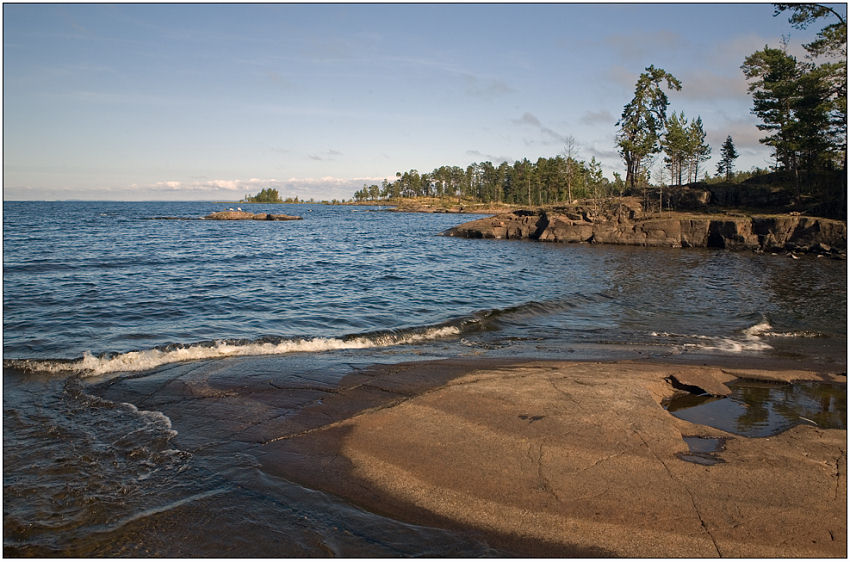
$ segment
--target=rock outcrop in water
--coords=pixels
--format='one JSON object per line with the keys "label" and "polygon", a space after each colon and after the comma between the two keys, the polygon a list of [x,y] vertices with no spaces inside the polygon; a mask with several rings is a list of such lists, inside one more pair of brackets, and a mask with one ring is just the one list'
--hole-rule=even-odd
{"label": "rock outcrop in water", "polygon": [[257,213],[258,214],[242,211],[221,211],[210,214],[204,217],[205,220],[270,220],[275,221],[302,220],[302,217],[283,214]]}
{"label": "rock outcrop in water", "polygon": [[846,256],[846,223],[837,220],[795,215],[780,215],[746,216],[733,214],[723,215],[703,215],[678,213],[646,215],[636,197],[608,200],[602,204],[538,210],[519,210],[465,223],[445,231],[444,235],[471,238],[521,239],[555,242],[573,242],[668,247],[707,247],[772,252],[785,251],[814,253]]}

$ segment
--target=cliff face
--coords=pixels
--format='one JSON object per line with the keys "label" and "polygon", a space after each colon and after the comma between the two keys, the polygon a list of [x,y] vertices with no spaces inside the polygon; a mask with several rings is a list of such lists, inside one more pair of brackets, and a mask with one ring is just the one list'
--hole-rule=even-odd
{"label": "cliff face", "polygon": [[774,252],[787,251],[842,255],[846,254],[846,224],[838,220],[799,216],[761,216],[696,217],[692,215],[673,214],[669,216],[644,216],[640,204],[635,200],[626,199],[595,207],[573,207],[561,209],[536,211],[516,211],[468,222],[448,230],[445,235],[471,238],[524,239],[557,242],[576,242],[673,247],[707,247]]}

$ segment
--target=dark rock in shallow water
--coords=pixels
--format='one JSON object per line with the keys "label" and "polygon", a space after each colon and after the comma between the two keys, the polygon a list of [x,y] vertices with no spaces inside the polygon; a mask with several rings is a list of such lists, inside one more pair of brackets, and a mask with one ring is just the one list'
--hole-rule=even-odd
{"label": "dark rock in shallow water", "polygon": [[669,247],[711,247],[738,250],[810,252],[844,257],[846,253],[846,224],[838,220],[790,215],[753,217],[728,215],[724,217],[675,214],[646,216],[637,198],[624,198],[620,200],[610,200],[600,204],[532,211],[515,211],[465,223],[445,231],[444,235],[470,238],[525,239],[555,242],[578,242]]}
{"label": "dark rock in shallow water", "polygon": [[242,211],[221,211],[210,214],[203,218],[206,220],[272,220],[276,221],[297,220],[302,220],[301,216],[292,216],[283,214],[253,213]]}

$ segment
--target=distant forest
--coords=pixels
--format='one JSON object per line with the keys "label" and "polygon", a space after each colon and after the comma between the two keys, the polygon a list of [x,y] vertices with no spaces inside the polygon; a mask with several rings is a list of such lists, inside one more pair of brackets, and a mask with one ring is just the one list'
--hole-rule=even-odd
{"label": "distant forest", "polygon": [[755,175],[764,175],[792,192],[798,204],[805,195],[813,195],[815,178],[841,178],[817,189],[820,196],[840,205],[846,200],[847,106],[847,39],[845,18],[828,6],[816,4],[775,4],[774,16],[786,13],[792,26],[800,30],[823,19],[827,21],[813,42],[803,45],[808,55],[802,61],[787,53],[787,37],[780,49],[766,47],[746,57],[741,67],[753,98],[752,113],[762,120],[757,129],[767,134],[759,141],[772,149],[775,163],[770,170],[734,171],[734,160],[739,156],[730,135],[720,148],[720,160],[713,178],[700,166],[712,155],[700,115],[689,120],[682,111],[668,115],[668,91],[679,91],[682,82],[663,69],[650,65],[638,78],[633,99],[624,107],[618,126],[617,147],[624,163],[625,179],[615,172],[613,181],[603,176],[600,164],[593,157],[589,163],[576,158],[576,143],[570,136],[559,156],[496,164],[488,162],[470,164],[465,168],[445,165],[423,174],[414,169],[396,173],[395,181],[384,180],[381,185],[364,185],[352,198],[359,202],[418,197],[452,197],[486,203],[503,203],[533,206],[615,195],[635,194],[649,187],[680,186],[687,183],[739,182]]}
{"label": "distant forest", "polygon": [[443,166],[428,173],[419,173],[416,169],[397,173],[395,182],[385,181],[380,185],[365,186],[354,194],[355,201],[363,201],[417,197],[456,197],[488,203],[492,202],[531,205],[541,205],[578,198],[597,197],[621,193],[626,185],[616,173],[614,183],[603,177],[601,167],[594,158],[590,163],[559,155],[551,158],[540,158],[535,162],[524,159],[511,165],[505,162],[497,166],[490,162],[469,164],[465,169],[457,166]]}

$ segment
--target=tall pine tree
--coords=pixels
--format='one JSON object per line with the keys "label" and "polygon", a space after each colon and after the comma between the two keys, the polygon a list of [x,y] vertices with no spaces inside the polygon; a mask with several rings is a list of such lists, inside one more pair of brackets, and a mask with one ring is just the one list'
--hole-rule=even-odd
{"label": "tall pine tree", "polygon": [[734,145],[731,135],[729,135],[721,147],[721,159],[717,167],[718,174],[724,174],[727,182],[731,180],[734,166],[734,160],[739,156]]}
{"label": "tall pine tree", "polygon": [[667,121],[666,112],[669,102],[662,83],[666,82],[667,88],[673,90],[681,90],[681,82],[667,71],[650,65],[640,76],[636,84],[634,97],[625,107],[617,125],[621,127],[617,137],[619,149],[626,165],[626,183],[631,188],[635,187],[645,159],[661,150],[659,142]]}

